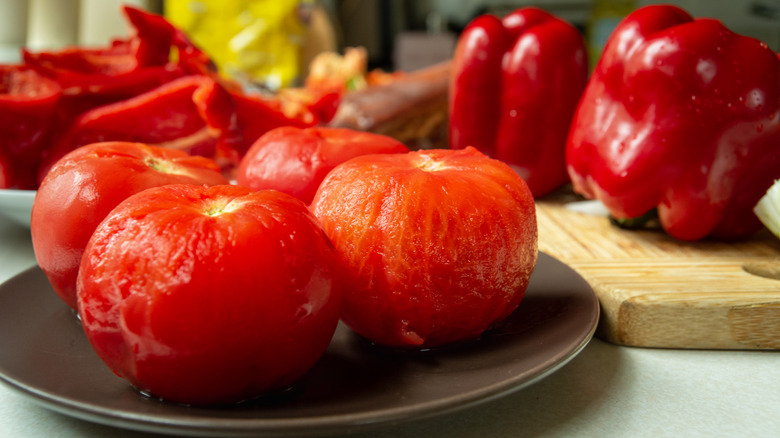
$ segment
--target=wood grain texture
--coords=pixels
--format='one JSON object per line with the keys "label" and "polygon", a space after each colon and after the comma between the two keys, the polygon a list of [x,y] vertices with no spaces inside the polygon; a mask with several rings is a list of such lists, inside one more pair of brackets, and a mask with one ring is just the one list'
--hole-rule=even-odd
{"label": "wood grain texture", "polygon": [[540,250],[568,264],[590,283],[600,300],[601,316],[597,336],[613,343],[630,346],[697,349],[780,349],[780,240],[765,230],[746,241],[730,242],[707,240],[696,242],[681,242],[660,231],[633,231],[616,228],[605,216],[575,212],[570,208],[578,199],[569,194],[551,196],[537,202]]}

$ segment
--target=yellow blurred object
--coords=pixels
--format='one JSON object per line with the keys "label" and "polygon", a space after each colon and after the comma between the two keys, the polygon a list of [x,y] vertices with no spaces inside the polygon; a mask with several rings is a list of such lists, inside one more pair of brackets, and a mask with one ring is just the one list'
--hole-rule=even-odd
{"label": "yellow blurred object", "polygon": [[164,15],[175,25],[181,29],[203,50],[209,54],[224,75],[246,83],[253,83],[275,90],[289,86],[302,75],[301,68],[304,43],[308,27],[305,21],[311,16],[311,10],[316,6],[313,0],[165,0]]}

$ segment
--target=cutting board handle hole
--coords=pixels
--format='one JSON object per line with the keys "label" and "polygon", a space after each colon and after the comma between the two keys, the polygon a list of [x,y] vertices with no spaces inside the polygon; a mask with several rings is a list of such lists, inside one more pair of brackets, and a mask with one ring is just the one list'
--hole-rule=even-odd
{"label": "cutting board handle hole", "polygon": [[780,258],[774,258],[776,259],[764,260],[754,260],[746,262],[742,267],[744,271],[752,275],[776,280],[780,280]]}

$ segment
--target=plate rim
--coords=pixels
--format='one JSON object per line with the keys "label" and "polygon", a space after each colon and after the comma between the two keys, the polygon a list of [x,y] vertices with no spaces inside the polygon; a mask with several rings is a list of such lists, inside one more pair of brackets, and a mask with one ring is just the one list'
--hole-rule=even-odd
{"label": "plate rim", "polygon": [[10,189],[0,189],[0,207],[7,207],[0,210],[0,215],[7,220],[21,226],[30,227],[30,218],[32,206],[38,190]]}
{"label": "plate rim", "polygon": [[[539,251],[539,259],[544,257],[570,271],[589,289],[588,300],[593,306],[588,328],[571,348],[558,351],[542,363],[528,376],[524,373],[479,388],[429,401],[389,408],[384,408],[356,413],[344,413],[294,418],[231,418],[168,416],[155,414],[121,411],[111,408],[104,408],[56,394],[27,385],[7,375],[4,370],[0,368],[0,380],[19,394],[46,408],[64,415],[94,423],[136,431],[195,436],[211,435],[215,433],[225,436],[299,436],[349,431],[354,432],[363,431],[415,421],[451,413],[481,405],[521,390],[536,383],[554,373],[574,359],[590,342],[595,335],[601,311],[598,299],[591,286],[574,269],[551,255]],[[37,265],[24,270],[0,284],[0,289],[11,288],[10,283],[22,281],[26,278],[43,274]]]}

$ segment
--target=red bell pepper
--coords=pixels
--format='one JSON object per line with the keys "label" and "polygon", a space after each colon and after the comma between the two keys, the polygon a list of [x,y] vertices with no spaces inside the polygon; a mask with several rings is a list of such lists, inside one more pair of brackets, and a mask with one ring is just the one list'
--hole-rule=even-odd
{"label": "red bell pepper", "polygon": [[636,218],[656,209],[661,225],[672,236],[682,240],[697,240],[707,236],[724,239],[744,238],[762,227],[751,208],[780,175],[780,58],[761,41],[734,33],[714,19],[694,19],[682,9],[666,5],[644,7],[627,16],[615,29],[591,78],[575,116],[567,146],[567,163],[574,190],[590,198],[599,198],[617,219]]}
{"label": "red bell pepper", "polygon": [[24,189],[34,189],[37,185],[35,178],[41,155],[48,142],[54,113],[61,91],[57,83],[39,75],[34,71],[22,66],[12,66],[2,65],[0,69],[0,134],[0,155],[7,161],[4,173],[6,174],[2,186]]}
{"label": "red bell pepper", "polygon": [[[44,109],[39,105],[30,113],[47,122],[37,128],[59,133],[50,139],[36,133],[35,140],[39,146],[33,169],[22,169],[17,174],[27,176],[33,189],[57,160],[78,146],[101,141],[119,141],[138,142],[184,150],[190,154],[206,156],[219,162],[225,172],[234,171],[243,155],[255,140],[270,129],[286,125],[303,127],[316,125],[321,115],[330,111],[330,106],[319,101],[307,102],[291,114],[284,101],[244,94],[236,83],[220,77],[208,56],[192,43],[185,34],[161,16],[125,6],[123,10],[132,28],[129,38],[115,40],[108,47],[94,48],[71,47],[59,51],[34,53],[23,50],[24,70],[55,88],[58,98],[45,100],[52,105]],[[0,122],[25,133],[34,133],[29,123],[21,123],[11,114]],[[15,136],[5,136],[6,143],[18,142]],[[8,159],[16,164],[18,160],[13,153],[7,153]],[[0,140],[3,149],[14,149],[7,146]]]}
{"label": "red bell pepper", "polygon": [[13,187],[13,176],[12,172],[11,163],[9,159],[5,156],[4,151],[0,150],[0,189],[7,189]]}
{"label": "red bell pepper", "polygon": [[[24,64],[59,83],[68,102],[63,108],[66,115],[80,112],[102,105],[135,96],[182,76],[189,74],[201,74],[214,71],[212,62],[176,28],[161,16],[124,5],[123,11],[131,26],[132,33],[128,38],[114,40],[109,46],[97,48],[69,47],[58,51],[32,53],[22,49]],[[171,58],[175,50],[177,59]]]}
{"label": "red bell pepper", "polygon": [[39,178],[40,180],[55,162],[70,151],[87,144],[106,141],[121,141],[142,143],[182,150],[189,154],[203,156],[217,160],[225,167],[238,166],[237,158],[232,152],[240,147],[242,140],[237,120],[235,105],[229,93],[210,77],[195,75],[180,78],[135,97],[99,107],[81,114],[53,148]]}
{"label": "red bell pepper", "polygon": [[588,68],[586,50],[582,36],[574,27],[562,20],[537,8],[528,7],[515,10],[502,20],[492,15],[482,15],[471,22],[460,36],[454,56],[449,99],[449,126],[450,146],[457,149],[473,146],[490,156],[506,162],[524,178],[535,197],[541,197],[568,181],[564,156],[566,138],[571,119],[587,80]]}

